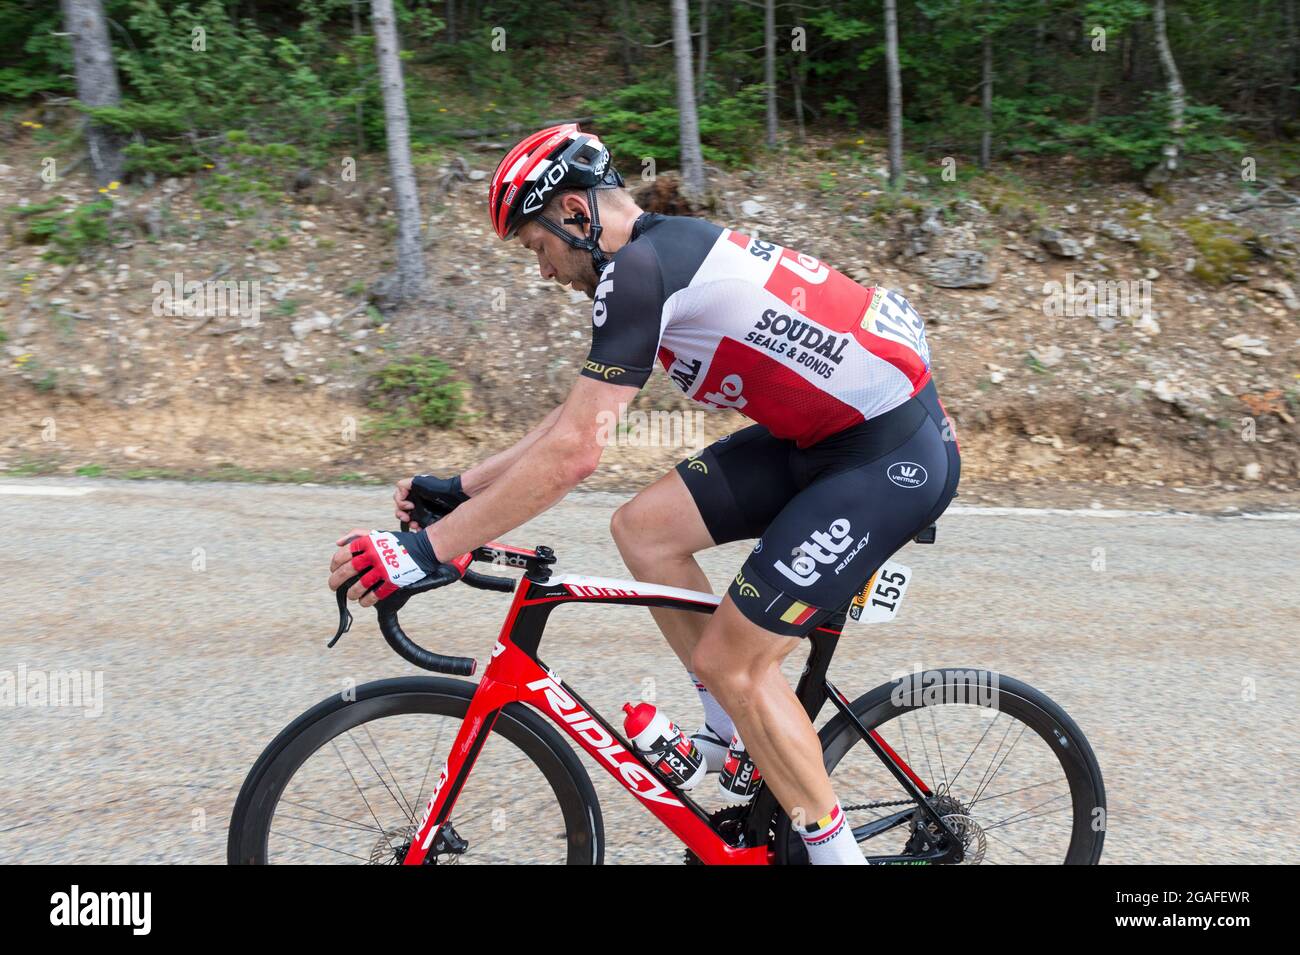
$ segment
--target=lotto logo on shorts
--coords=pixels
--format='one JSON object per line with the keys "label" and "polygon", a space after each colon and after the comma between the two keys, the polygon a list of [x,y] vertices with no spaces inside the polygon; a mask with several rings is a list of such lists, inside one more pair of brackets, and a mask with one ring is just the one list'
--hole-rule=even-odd
{"label": "lotto logo on shorts", "polygon": [[775,561],[774,568],[800,587],[809,586],[821,578],[820,565],[831,565],[852,543],[850,522],[844,518],[834,520],[827,532],[815,531],[796,550],[797,554],[788,565],[783,561]]}

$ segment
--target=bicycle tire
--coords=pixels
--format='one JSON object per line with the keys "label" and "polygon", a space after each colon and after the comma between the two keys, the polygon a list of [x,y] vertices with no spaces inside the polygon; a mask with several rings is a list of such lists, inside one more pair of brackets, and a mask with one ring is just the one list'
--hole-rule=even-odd
{"label": "bicycle tire", "polygon": [[[972,668],[934,668],[945,675],[943,687],[953,687],[952,699],[968,699],[979,686],[997,686],[997,709],[1027,724],[1057,756],[1069,782],[1073,814],[1071,834],[1064,865],[1096,865],[1100,860],[1106,827],[1093,828],[1098,809],[1105,820],[1105,793],[1101,772],[1092,748],[1078,726],[1061,707],[1043,693],[1014,678]],[[878,729],[896,717],[923,707],[936,690],[910,677],[884,684],[855,699],[849,708],[868,730]],[[867,746],[856,729],[839,711],[819,731],[825,767],[834,784],[834,769],[854,745]],[[788,816],[780,811],[773,836],[778,864],[803,864],[808,860],[800,838],[793,830]],[[902,690],[902,706],[895,699],[901,684],[907,684]],[[957,674],[970,675],[974,678],[958,679]]]}
{"label": "bicycle tire", "polygon": [[[265,864],[268,836],[279,798],[292,776],[311,755],[342,732],[381,717],[423,712],[463,719],[477,686],[471,682],[437,677],[407,677],[370,682],[357,688],[354,700],[349,701],[336,694],[318,703],[285,727],[263,751],[246,778],[232,811],[228,836],[228,864]],[[521,703],[504,706],[491,732],[514,744],[540,770],[552,788],[564,818],[567,838],[567,864],[603,864],[604,847],[603,821],[598,798],[588,774],[569,745],[539,715]]]}

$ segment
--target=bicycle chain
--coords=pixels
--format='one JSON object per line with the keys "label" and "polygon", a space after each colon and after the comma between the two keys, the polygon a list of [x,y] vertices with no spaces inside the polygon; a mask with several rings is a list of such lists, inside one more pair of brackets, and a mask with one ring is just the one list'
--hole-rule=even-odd
{"label": "bicycle chain", "polygon": [[911,799],[904,799],[904,800],[881,802],[844,806],[840,807],[842,812],[854,811],[858,810],[884,808],[894,806],[912,805],[916,802]]}

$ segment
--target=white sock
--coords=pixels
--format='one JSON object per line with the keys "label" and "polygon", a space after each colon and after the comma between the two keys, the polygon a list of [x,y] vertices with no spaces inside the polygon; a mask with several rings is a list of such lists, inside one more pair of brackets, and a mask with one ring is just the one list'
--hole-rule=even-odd
{"label": "white sock", "polygon": [[867,865],[864,854],[854,839],[851,829],[837,800],[827,815],[805,827],[795,827],[802,838],[812,865],[833,864]]}
{"label": "white sock", "polygon": [[688,670],[688,674],[699,694],[704,711],[706,724],[724,743],[730,740],[735,731],[735,726],[733,721],[718,702],[699,680],[693,672]]}

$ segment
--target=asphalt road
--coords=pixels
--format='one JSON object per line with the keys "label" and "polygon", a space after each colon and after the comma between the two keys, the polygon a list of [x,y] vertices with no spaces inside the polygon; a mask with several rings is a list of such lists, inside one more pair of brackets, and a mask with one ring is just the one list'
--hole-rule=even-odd
{"label": "asphalt road", "polygon": [[[354,682],[418,672],[391,654],[365,614],[336,649],[326,650],[336,611],[323,582],[332,539],[353,525],[387,526],[386,489],[33,480],[0,483],[0,575],[7,583],[0,596],[0,692],[0,862],[223,863],[228,815],[244,775],[275,732],[310,705]],[[1090,739],[1104,773],[1110,810],[1104,863],[1296,863],[1300,857],[1286,794],[1297,777],[1295,686],[1300,685],[1300,522],[1285,514],[1268,519],[960,508],[942,519],[936,547],[911,546],[900,557],[916,573],[898,621],[844,634],[830,676],[851,696],[915,668],[983,666],[1030,682],[1064,706]],[[542,657],[609,718],[652,685],[665,712],[692,729],[701,717],[694,690],[643,609],[579,609],[553,619]],[[509,539],[555,546],[563,572],[626,576],[608,533],[608,518],[621,495],[578,492]],[[410,633],[440,651],[488,658],[507,598],[459,587],[421,598],[403,617]],[[682,849],[672,836],[583,756],[603,802],[609,862],[678,861]],[[82,707],[20,697],[14,683],[39,687],[42,673],[77,670],[90,673]],[[718,589],[736,572],[746,547],[733,544],[705,555],[704,566]]]}

